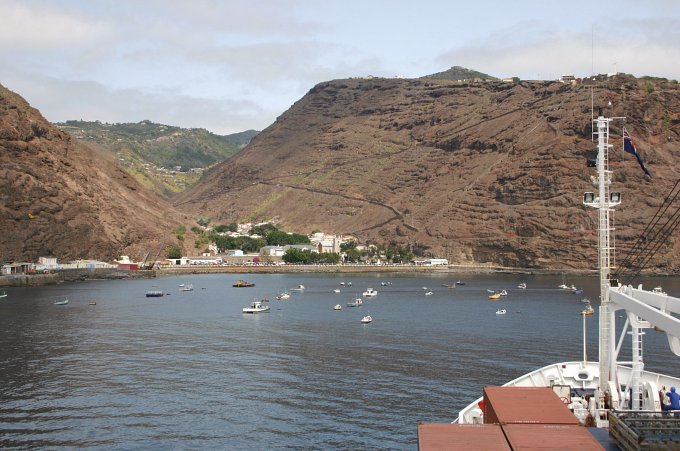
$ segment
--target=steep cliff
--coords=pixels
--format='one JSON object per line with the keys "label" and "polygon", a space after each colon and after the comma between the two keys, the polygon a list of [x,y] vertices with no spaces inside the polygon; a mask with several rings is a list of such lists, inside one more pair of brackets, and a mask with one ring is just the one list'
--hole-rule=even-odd
{"label": "steep cliff", "polygon": [[[535,268],[594,268],[596,213],[582,205],[582,192],[594,190],[589,179],[595,172],[585,164],[596,148],[591,139],[591,101],[605,107],[607,116],[627,116],[625,126],[633,136],[654,177],[647,179],[635,161],[621,151],[622,121],[613,122],[611,131],[614,144],[610,157],[616,191],[622,192],[624,204],[616,213],[616,237],[620,255],[630,247],[678,177],[680,157],[680,89],[676,83],[662,80],[641,80],[621,75],[580,81],[572,85],[556,82],[484,83],[470,84],[446,80],[360,79],[336,80],[319,84],[255,138],[245,150],[206,173],[199,183],[176,199],[175,206],[223,223],[279,217],[287,230],[309,234],[313,229],[354,235],[362,242],[409,245],[426,249],[430,255],[449,258],[453,263],[493,264]],[[677,271],[680,259],[680,245],[675,238],[662,247],[652,265],[661,270]]]}
{"label": "steep cliff", "polygon": [[111,157],[80,144],[48,122],[20,96],[0,85],[0,208],[0,258],[4,261],[35,260],[40,256],[55,256],[63,260],[86,258],[108,260],[125,253],[139,259],[148,251],[155,253],[164,244],[176,244],[172,231],[182,219],[171,206],[148,191],[110,161]]}

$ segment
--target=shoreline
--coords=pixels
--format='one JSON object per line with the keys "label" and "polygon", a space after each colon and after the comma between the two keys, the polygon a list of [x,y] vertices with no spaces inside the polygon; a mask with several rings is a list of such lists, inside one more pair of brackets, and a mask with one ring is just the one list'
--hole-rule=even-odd
{"label": "shoreline", "polygon": [[[21,274],[0,276],[0,287],[40,286],[91,280],[147,279],[189,274],[266,274],[321,273],[331,274],[388,273],[436,274],[459,274],[463,275],[496,274],[539,275],[562,275],[594,277],[598,275],[598,270],[556,269],[518,268],[458,265],[438,266],[390,265],[283,265],[279,266],[269,265],[230,265],[228,266],[206,266],[164,267],[151,270],[119,270],[115,268],[75,269],[59,270],[46,274]],[[646,276],[661,277],[678,277],[678,274],[658,273],[650,273]]]}

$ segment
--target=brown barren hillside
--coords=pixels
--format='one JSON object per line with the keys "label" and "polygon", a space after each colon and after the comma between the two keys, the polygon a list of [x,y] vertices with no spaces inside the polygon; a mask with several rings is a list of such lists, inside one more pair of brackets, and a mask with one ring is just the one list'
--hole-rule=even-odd
{"label": "brown barren hillside", "polygon": [[0,256],[3,261],[34,261],[40,256],[55,256],[63,260],[82,258],[110,260],[124,253],[140,259],[148,252],[155,254],[163,244],[176,244],[172,231],[177,225],[179,217],[168,204],[146,190],[105,156],[77,142],[48,122],[19,96],[0,85],[0,218]]}
{"label": "brown barren hillside", "polygon": [[[596,212],[582,206],[582,192],[594,190],[589,180],[595,169],[586,167],[586,158],[594,154],[595,145],[591,140],[591,92],[596,105],[606,106],[606,116],[627,116],[625,124],[654,176],[649,181],[630,155],[623,156],[620,137],[624,121],[612,122],[613,149],[610,159],[615,175],[615,189],[622,193],[624,204],[616,212],[618,254],[631,246],[678,177],[680,166],[680,89],[677,83],[660,80],[641,80],[622,75],[575,83],[539,82],[465,84],[448,80],[354,79],[320,83],[256,137],[244,151],[215,167],[174,203],[183,210],[209,217],[216,223],[279,218],[286,230],[305,234],[315,230],[355,235],[361,242],[426,247],[429,254],[463,264],[496,264],[516,267],[589,269],[595,267]],[[662,271],[679,271],[680,245],[676,237],[661,248],[653,266]]]}

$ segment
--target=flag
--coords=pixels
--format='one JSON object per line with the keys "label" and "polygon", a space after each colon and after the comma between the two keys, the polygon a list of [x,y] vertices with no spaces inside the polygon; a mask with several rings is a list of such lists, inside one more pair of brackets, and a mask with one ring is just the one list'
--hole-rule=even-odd
{"label": "flag", "polygon": [[633,141],[624,126],[623,131],[624,147],[624,151],[625,151],[635,156],[640,166],[647,176],[651,178],[651,174],[647,168],[644,164],[640,155],[637,150]]}

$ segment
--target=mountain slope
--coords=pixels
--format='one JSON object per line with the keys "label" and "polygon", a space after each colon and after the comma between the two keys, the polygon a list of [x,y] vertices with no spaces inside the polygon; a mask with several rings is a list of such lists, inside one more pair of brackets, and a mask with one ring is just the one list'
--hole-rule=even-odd
{"label": "mountain slope", "polygon": [[79,143],[49,123],[21,97],[0,85],[0,217],[2,232],[0,236],[1,259],[5,261],[34,261],[40,256],[55,256],[63,260],[82,258],[109,260],[125,253],[139,259],[148,251],[155,253],[162,245],[177,244],[171,231],[178,226],[180,216],[167,203],[142,187],[130,176],[112,162],[110,156],[99,153]]}
{"label": "mountain slope", "polygon": [[110,152],[115,155],[117,163],[140,182],[158,194],[169,196],[184,189],[199,179],[201,171],[191,171],[196,168],[206,168],[235,154],[247,144],[257,132],[253,130],[225,136],[216,135],[204,129],[187,129],[155,123],[147,120],[137,123],[126,123],[108,124],[97,121],[70,121],[54,124],[85,144]]}
{"label": "mountain slope", "polygon": [[[356,235],[363,242],[409,245],[428,249],[428,253],[461,264],[496,264],[520,267],[551,268],[594,268],[596,215],[581,204],[582,192],[593,190],[586,161],[596,146],[591,141],[591,87],[596,104],[612,103],[607,116],[628,116],[626,127],[636,137],[639,150],[648,161],[655,179],[647,180],[631,158],[621,161],[621,151],[611,158],[617,189],[623,193],[624,205],[617,213],[617,243],[621,249],[631,244],[677,177],[680,159],[678,121],[680,90],[675,82],[637,80],[627,75],[568,85],[555,82],[487,83],[469,84],[445,80],[355,79],[320,83],[256,137],[242,152],[208,171],[198,183],[176,199],[177,206],[223,223],[279,217],[287,230],[308,234],[313,229]],[[677,239],[661,249],[655,267],[677,271],[680,249]],[[612,133],[620,137],[621,122],[612,124]]]}

